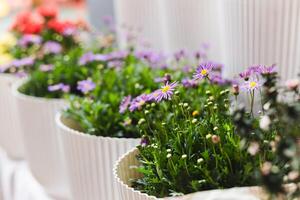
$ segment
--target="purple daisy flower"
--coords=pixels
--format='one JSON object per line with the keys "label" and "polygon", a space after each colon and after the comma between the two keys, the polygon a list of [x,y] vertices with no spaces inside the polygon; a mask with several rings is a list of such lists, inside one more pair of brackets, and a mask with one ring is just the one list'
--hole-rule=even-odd
{"label": "purple daisy flower", "polygon": [[57,54],[61,52],[62,51],[62,47],[60,43],[53,41],[49,41],[45,43],[43,47],[44,52],[48,53]]}
{"label": "purple daisy flower", "polygon": [[152,93],[151,92],[150,98],[154,99],[157,102],[159,102],[163,100],[163,99],[168,100],[170,100],[176,87],[177,87],[177,82],[174,82],[170,84],[168,83],[166,83],[163,87],[162,85],[161,89],[157,90]]}
{"label": "purple daisy flower", "polygon": [[59,83],[54,85],[48,86],[48,91],[53,92],[58,91],[62,91],[66,93],[70,91],[70,86],[68,85],[66,85],[62,83]]}
{"label": "purple daisy flower", "polygon": [[40,70],[44,72],[48,72],[53,70],[54,66],[55,65],[49,64],[43,64],[41,65],[40,66]]}
{"label": "purple daisy flower", "polygon": [[79,62],[80,65],[85,65],[90,62],[94,61],[94,56],[93,52],[88,52],[84,54],[80,57]]}
{"label": "purple daisy flower", "polygon": [[271,65],[273,66],[262,66],[261,69],[261,74],[264,75],[269,74],[273,74],[277,72],[276,69],[276,65]]}
{"label": "purple daisy flower", "polygon": [[25,35],[24,35],[19,39],[18,44],[20,46],[24,48],[25,48],[32,44],[41,44],[42,40],[43,39],[39,36],[37,35],[27,34]]}
{"label": "purple daisy flower", "polygon": [[262,85],[262,83],[257,79],[252,78],[254,79],[250,79],[244,82],[244,84],[240,87],[243,89],[249,91],[253,91],[259,89]]}
{"label": "purple daisy flower", "polygon": [[24,57],[26,58],[18,59],[14,60],[11,64],[13,66],[17,68],[27,66],[31,66],[33,65],[35,60],[33,59],[35,58],[29,57]]}
{"label": "purple daisy flower", "polygon": [[119,113],[123,114],[127,109],[131,102],[131,98],[132,98],[129,94],[129,96],[124,97],[122,101],[121,102],[120,106],[119,107]]}
{"label": "purple daisy flower", "polygon": [[96,86],[96,84],[92,81],[90,79],[86,79],[88,80],[79,81],[77,87],[78,90],[85,94],[93,90]]}
{"label": "purple daisy flower", "polygon": [[179,51],[174,53],[174,58],[175,56],[176,61],[181,61],[179,60],[183,59],[187,57],[187,54],[185,50],[183,49],[179,50]]}
{"label": "purple daisy flower", "polygon": [[201,65],[196,69],[196,71],[193,76],[194,79],[196,80],[200,80],[209,76],[210,72],[214,69],[214,67],[213,63],[207,63],[203,64],[199,64]]}
{"label": "purple daisy flower", "polygon": [[182,85],[186,88],[192,88],[197,87],[198,84],[196,83],[198,82],[193,79],[186,78],[182,80]]}
{"label": "purple daisy flower", "polygon": [[211,80],[210,78],[211,83],[220,85],[224,85],[224,84],[228,83],[228,81],[222,78],[222,76],[218,74],[215,74],[211,76]]}
{"label": "purple daisy flower", "polygon": [[246,70],[243,72],[242,71],[239,75],[241,79],[242,78],[246,80],[250,78],[249,77],[252,75],[252,71],[248,69]]}
{"label": "purple daisy flower", "polygon": [[129,108],[130,112],[132,112],[138,109],[141,109],[143,105],[147,103],[149,100],[149,98],[147,94],[143,94],[133,99],[130,104]]}

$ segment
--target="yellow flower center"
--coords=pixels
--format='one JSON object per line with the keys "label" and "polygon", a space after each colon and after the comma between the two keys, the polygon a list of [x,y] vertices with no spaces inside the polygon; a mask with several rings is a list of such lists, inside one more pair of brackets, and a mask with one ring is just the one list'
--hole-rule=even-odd
{"label": "yellow flower center", "polygon": [[208,72],[206,69],[202,69],[201,71],[201,75],[205,76],[206,74],[207,76]]}
{"label": "yellow flower center", "polygon": [[143,101],[141,101],[138,103],[139,107],[143,106],[145,103],[145,101],[141,100]]}
{"label": "yellow flower center", "polygon": [[168,92],[168,91],[172,88],[168,85],[165,86],[160,90],[164,93]]}
{"label": "yellow flower center", "polygon": [[254,81],[251,81],[249,84],[250,88],[255,88],[257,85],[258,84]]}

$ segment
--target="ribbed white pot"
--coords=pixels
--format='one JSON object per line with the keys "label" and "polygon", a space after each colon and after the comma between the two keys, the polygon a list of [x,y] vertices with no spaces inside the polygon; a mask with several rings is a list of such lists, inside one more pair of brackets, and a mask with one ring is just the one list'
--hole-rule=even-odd
{"label": "ribbed white pot", "polygon": [[[129,26],[133,31],[134,35],[136,35],[136,32],[139,32],[138,37],[150,44],[153,49],[160,50],[164,50],[163,41],[164,41],[163,34],[163,30],[164,28],[162,22],[162,18],[160,10],[160,0],[114,0],[114,3],[116,22],[118,26],[118,39],[121,46],[122,47],[126,46],[127,31]],[[124,24],[126,28],[124,28]]]}
{"label": "ribbed white pot", "polygon": [[165,46],[166,46],[168,52],[173,52],[179,49],[184,48],[188,50],[199,50],[200,46],[204,43],[208,43],[210,46],[209,54],[209,58],[215,60],[220,61],[221,57],[220,39],[219,8],[219,0],[165,0],[161,1],[162,7],[161,17],[164,21]]}
{"label": "ribbed white pot", "polygon": [[17,90],[27,81],[25,80],[17,81],[13,86],[12,91],[15,98],[18,111],[19,119],[24,139],[25,152],[25,156],[31,169],[32,173],[39,183],[44,187],[47,192],[57,198],[61,198],[65,199],[69,198],[69,193],[63,156],[58,135],[58,130],[55,123],[55,113],[67,106],[66,101],[61,99],[50,99],[28,96],[21,93]]}
{"label": "ribbed white pot", "polygon": [[297,76],[300,71],[300,59],[299,55],[300,51],[300,0],[222,0],[222,29],[224,53],[224,62],[226,66],[225,71],[227,76],[233,76],[240,72],[248,66],[255,64],[265,64],[267,65],[278,64],[279,72],[283,80]]}
{"label": "ribbed white pot", "polygon": [[15,104],[15,100],[11,92],[11,87],[13,83],[19,79],[15,76],[10,74],[0,74],[0,145],[6,152],[10,157],[16,159],[20,159],[24,158],[24,154],[23,139],[22,135],[20,131],[19,121]]}
{"label": "ribbed white pot", "polygon": [[133,166],[138,166],[139,163],[136,157],[139,153],[138,149],[134,148],[125,154],[121,157],[119,159],[115,164],[114,171],[114,176],[117,181],[121,197],[121,200],[182,200],[230,200],[259,200],[264,194],[263,190],[258,187],[246,187],[234,188],[222,190],[213,190],[200,192],[179,197],[157,198],[138,191],[131,187],[131,180],[133,180],[142,177]]}
{"label": "ribbed white pot", "polygon": [[113,168],[114,164],[119,157],[130,149],[136,146],[140,141],[140,139],[134,139],[116,138],[93,136],[80,132],[77,125],[73,121],[63,118],[59,113],[56,118],[56,123],[60,130],[60,134],[67,166],[68,177],[71,185],[72,200],[119,200],[119,193],[117,189],[117,185],[113,175]]}

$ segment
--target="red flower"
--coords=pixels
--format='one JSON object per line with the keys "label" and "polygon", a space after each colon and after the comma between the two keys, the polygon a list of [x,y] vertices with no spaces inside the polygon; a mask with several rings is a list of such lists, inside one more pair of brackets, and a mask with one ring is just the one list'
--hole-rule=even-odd
{"label": "red flower", "polygon": [[74,28],[75,26],[76,25],[68,21],[59,21],[55,19],[50,20],[47,24],[47,26],[48,28],[53,30],[58,33],[62,34],[64,33],[66,29],[70,28]]}
{"label": "red flower", "polygon": [[41,19],[37,16],[31,13],[31,12],[26,11],[21,13],[16,17],[16,18],[12,26],[12,30],[19,32],[23,34],[37,34],[41,32],[43,24]]}
{"label": "red flower", "polygon": [[49,6],[45,5],[43,6],[39,6],[41,7],[37,8],[37,12],[42,16],[45,18],[52,19],[57,17],[57,14],[58,12],[56,7],[48,5]]}

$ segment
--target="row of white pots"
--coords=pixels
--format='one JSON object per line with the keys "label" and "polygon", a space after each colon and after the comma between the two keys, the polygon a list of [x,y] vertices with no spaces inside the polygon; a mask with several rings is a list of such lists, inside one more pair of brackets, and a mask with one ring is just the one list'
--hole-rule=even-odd
{"label": "row of white pots", "polygon": [[[9,137],[11,140],[2,140],[0,145],[4,147],[6,142],[12,145],[24,142],[26,159],[34,176],[50,195],[56,199],[89,200],[101,199],[118,200],[153,200],[158,199],[130,188],[130,180],[140,177],[140,174],[131,167],[139,164],[136,158],[138,150],[134,148],[139,142],[139,139],[114,138],[93,136],[83,133],[75,122],[62,116],[60,112],[67,104],[63,99],[48,99],[28,96],[21,93],[18,90],[27,80],[19,80],[13,84],[11,91],[7,91],[6,95],[11,95],[11,101],[5,105],[1,104],[1,109],[6,107],[11,112],[8,112],[16,117],[10,127],[6,128],[8,132],[1,132],[1,138]],[[256,200],[256,195],[261,193],[259,188],[237,188],[228,190],[220,190],[198,193],[185,196],[177,199],[214,199],[220,196],[221,193],[228,197],[240,199],[240,195],[243,194],[243,199],[248,200]],[[20,126],[13,139],[8,133],[16,127],[18,121]]]}
{"label": "row of white pots", "polygon": [[[300,1],[296,0],[191,0],[187,1],[177,0],[166,0],[162,1],[156,0],[128,0],[124,1],[120,0],[115,0],[115,11],[118,24],[124,24],[140,27],[142,30],[142,36],[146,37],[154,48],[170,52],[180,48],[185,48],[189,50],[193,50],[198,49],[202,42],[210,43],[211,47],[209,58],[219,61],[225,64],[225,75],[231,77],[238,73],[250,65],[259,64],[264,64],[268,65],[277,64],[283,80],[291,78],[295,78],[300,71],[300,59],[298,55],[300,51]],[[119,37],[120,40],[124,43],[124,38]]]}
{"label": "row of white pots", "polygon": [[[23,153],[28,162],[31,172],[38,182],[45,188],[46,192],[56,199],[88,200],[101,199],[119,200],[116,182],[113,177],[113,166],[120,156],[139,143],[139,139],[113,138],[92,136],[81,132],[77,124],[68,119],[61,117],[60,111],[64,109],[67,105],[66,101],[62,99],[49,99],[29,96],[21,93],[19,89],[26,81],[26,79],[21,80],[11,76],[1,75],[0,80],[1,84],[7,77],[11,78],[10,82],[6,86],[5,90],[1,88],[0,107],[2,120],[0,122],[1,131],[0,134],[0,146],[14,158],[23,158]],[[24,146],[25,151],[14,148],[17,145]],[[6,128],[4,132],[2,132],[2,127]],[[5,116],[12,118],[6,120]],[[9,97],[9,100],[3,97]]]}

